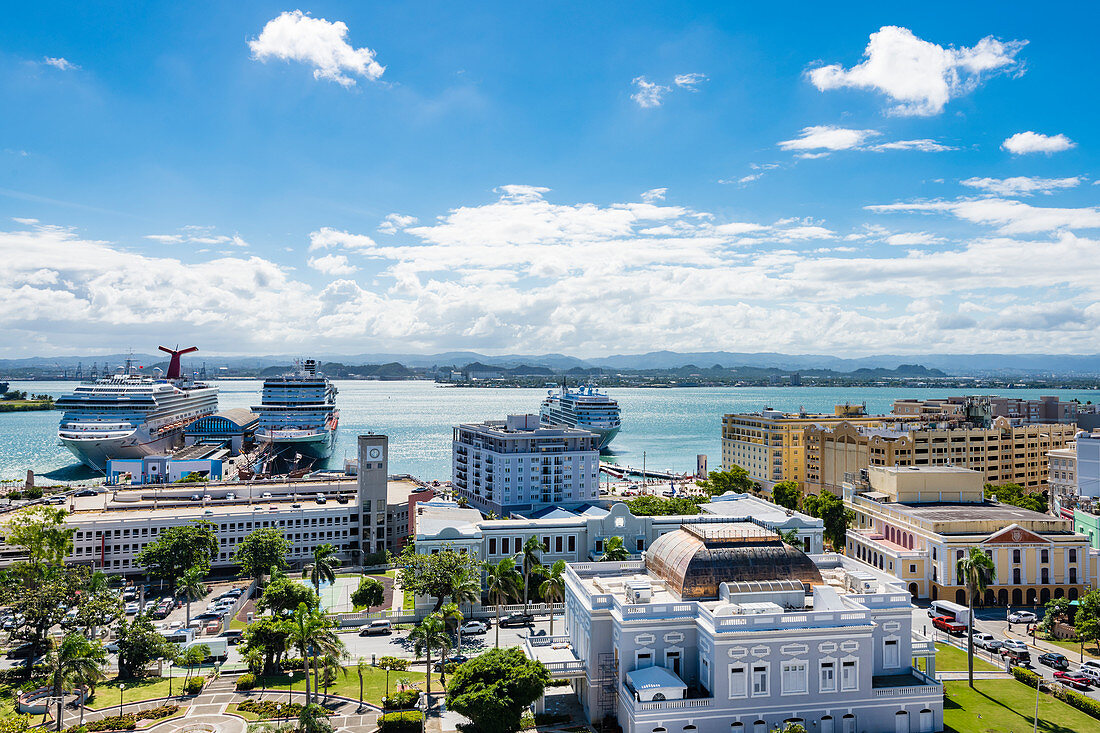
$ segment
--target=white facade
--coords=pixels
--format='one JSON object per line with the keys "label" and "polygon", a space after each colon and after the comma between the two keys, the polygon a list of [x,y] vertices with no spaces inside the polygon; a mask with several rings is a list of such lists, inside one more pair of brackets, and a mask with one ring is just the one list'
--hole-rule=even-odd
{"label": "white facade", "polygon": [[516,512],[526,513],[550,507],[597,501],[599,495],[598,486],[599,457],[594,434],[584,430],[561,427],[540,428],[538,415],[512,415],[507,420],[458,425],[454,429],[452,456],[454,493],[482,512],[506,516]]}

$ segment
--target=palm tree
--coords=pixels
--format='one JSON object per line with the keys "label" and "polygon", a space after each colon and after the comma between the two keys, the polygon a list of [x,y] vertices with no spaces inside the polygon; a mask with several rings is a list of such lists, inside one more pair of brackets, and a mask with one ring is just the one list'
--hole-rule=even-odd
{"label": "palm tree", "polygon": [[175,661],[176,666],[182,666],[187,668],[187,673],[185,677],[184,689],[186,690],[187,683],[192,675],[192,671],[194,667],[202,664],[205,660],[209,653],[209,647],[204,644],[198,644],[187,648],[179,655]]}
{"label": "palm tree", "polygon": [[315,547],[313,553],[313,562],[306,566],[302,575],[303,579],[308,578],[319,597],[319,587],[322,582],[335,583],[335,571],[339,566],[336,547],[329,543],[324,543]]}
{"label": "palm tree", "polygon": [[452,601],[460,606],[464,604],[473,604],[480,600],[482,587],[480,575],[474,572],[472,568],[467,567],[462,570],[460,575],[454,580],[451,595]]}
{"label": "palm tree", "polygon": [[344,645],[333,631],[331,621],[318,610],[308,608],[304,602],[299,605],[291,620],[292,625],[288,639],[288,644],[298,649],[303,660],[306,674],[306,703],[312,702],[309,674],[312,659],[315,673],[317,655],[326,656],[330,654],[337,655],[344,653]]}
{"label": "palm tree", "polygon": [[629,553],[626,549],[624,543],[623,538],[619,536],[610,536],[605,543],[605,549],[600,561],[626,561],[629,557]]}
{"label": "palm tree", "polygon": [[186,622],[189,627],[191,621],[190,612],[191,601],[203,598],[207,592],[202,569],[198,567],[193,567],[188,569],[178,581],[175,591],[175,595],[184,599],[186,604]]}
{"label": "palm tree", "polygon": [[448,603],[443,606],[440,612],[447,627],[453,622],[456,633],[456,653],[461,655],[461,647],[462,643],[461,634],[461,627],[464,617],[457,603]]}
{"label": "palm tree", "polygon": [[956,569],[958,578],[966,585],[969,611],[968,618],[968,672],[969,686],[973,688],[973,660],[974,650],[973,641],[974,597],[984,595],[988,585],[995,579],[995,566],[991,559],[980,549],[976,547],[971,547],[968,555],[958,560]]}
{"label": "palm tree", "polygon": [[430,706],[432,659],[432,649],[439,649],[444,662],[441,666],[442,673],[441,678],[445,675],[445,658],[446,652],[450,647],[450,639],[445,629],[445,623],[440,613],[433,613],[423,619],[420,624],[410,631],[408,636],[414,643],[414,655],[419,656],[423,653],[426,657],[426,666],[427,685],[426,694]]}
{"label": "palm tree", "polygon": [[554,618],[553,603],[561,600],[564,596],[565,584],[564,574],[566,566],[565,560],[557,560],[549,569],[549,574],[539,587],[540,594],[546,603],[551,604],[549,633],[553,637],[553,626]]}
{"label": "palm tree", "polygon": [[323,682],[325,699],[327,703],[328,687],[337,680],[337,673],[343,673],[344,677],[347,677],[347,669],[341,665],[341,660],[347,656],[346,651],[342,651],[337,654],[331,653],[324,655],[322,662]]}
{"label": "palm tree", "polygon": [[500,612],[501,605],[516,596],[519,590],[519,579],[512,558],[504,558],[495,565],[487,562],[484,567],[486,575],[486,586],[489,599],[496,607],[496,637],[495,646],[499,649],[499,634]]}
{"label": "palm tree", "polygon": [[[363,690],[364,682],[363,677],[364,669],[368,666],[364,658],[359,658],[357,662],[356,669],[359,681],[359,706],[357,711],[361,711],[363,707]],[[387,671],[387,684],[388,682],[388,669]]]}
{"label": "palm tree", "polygon": [[529,600],[528,595],[529,580],[532,573],[541,569],[540,557],[543,550],[543,545],[537,537],[531,535],[523,545],[516,559],[521,561],[523,577],[523,593],[524,613],[528,611]]}
{"label": "palm tree", "polygon": [[[94,688],[95,683],[104,677],[103,669],[107,660],[106,652],[100,643],[90,641],[78,633],[70,633],[52,650],[48,657],[54,696],[58,698],[57,731],[62,729],[62,697],[64,687],[68,685],[87,685]],[[81,725],[83,725],[84,701],[81,701]]]}

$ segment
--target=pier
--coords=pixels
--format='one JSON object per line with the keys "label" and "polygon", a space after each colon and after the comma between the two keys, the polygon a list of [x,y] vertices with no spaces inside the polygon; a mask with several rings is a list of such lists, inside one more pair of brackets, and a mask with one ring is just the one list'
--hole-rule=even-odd
{"label": "pier", "polygon": [[601,471],[619,479],[625,479],[629,476],[643,476],[646,478],[651,478],[671,480],[680,480],[689,479],[693,477],[691,473],[678,473],[670,471],[653,470],[647,469],[644,470],[600,461],[599,466]]}

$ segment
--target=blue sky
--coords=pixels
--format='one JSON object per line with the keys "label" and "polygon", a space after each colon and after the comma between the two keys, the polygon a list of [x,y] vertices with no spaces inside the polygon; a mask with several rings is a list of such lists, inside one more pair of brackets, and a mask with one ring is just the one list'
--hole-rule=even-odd
{"label": "blue sky", "polygon": [[1041,9],[1007,12],[998,4],[923,4],[918,12],[863,5],[546,4],[213,4],[165,5],[37,3],[8,8],[0,45],[0,254],[13,268],[0,287],[0,355],[147,351],[157,341],[194,342],[208,353],[423,352],[468,348],[493,353],[562,352],[581,356],[658,349],[857,354],[1001,351],[1096,352],[1100,310],[1100,212],[1097,208],[1095,6],[1082,4],[1055,17]]}

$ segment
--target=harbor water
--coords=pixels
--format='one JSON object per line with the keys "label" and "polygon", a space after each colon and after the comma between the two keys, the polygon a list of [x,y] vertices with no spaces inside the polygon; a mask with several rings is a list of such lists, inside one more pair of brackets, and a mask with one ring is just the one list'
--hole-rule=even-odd
{"label": "harbor water", "polygon": [[[865,404],[869,413],[889,412],[893,401],[902,397],[925,398],[975,392],[957,389],[790,387],[723,387],[719,388],[629,388],[607,390],[620,404],[623,427],[604,460],[641,468],[644,453],[647,468],[681,472],[694,471],[696,454],[707,454],[711,470],[719,468],[722,414],[771,408],[788,411],[831,412],[837,403]],[[424,381],[336,381],[341,417],[337,444],[329,465],[342,468],[344,457],[354,458],[357,434],[371,432],[387,434],[390,439],[390,472],[409,473],[427,480],[450,478],[452,426],[462,422],[502,419],[507,414],[536,413],[547,390],[451,387]],[[95,474],[77,463],[70,453],[59,445],[56,434],[60,411],[0,413],[0,480],[22,479],[30,468],[46,481],[69,482],[94,478]],[[219,408],[250,407],[259,404],[261,380],[214,381],[220,390]],[[1002,390],[1000,394],[1024,398],[1052,395],[1086,402],[1100,400],[1100,390]],[[74,381],[12,382],[10,388],[59,396],[72,390]]]}

